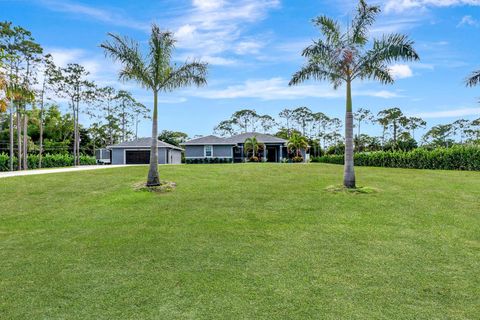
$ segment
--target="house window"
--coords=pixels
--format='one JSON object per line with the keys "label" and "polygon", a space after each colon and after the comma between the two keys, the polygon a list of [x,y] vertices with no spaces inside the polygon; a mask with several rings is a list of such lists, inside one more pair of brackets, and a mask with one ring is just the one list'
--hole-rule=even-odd
{"label": "house window", "polygon": [[205,157],[212,157],[213,149],[212,145],[207,145],[204,147],[204,151]]}

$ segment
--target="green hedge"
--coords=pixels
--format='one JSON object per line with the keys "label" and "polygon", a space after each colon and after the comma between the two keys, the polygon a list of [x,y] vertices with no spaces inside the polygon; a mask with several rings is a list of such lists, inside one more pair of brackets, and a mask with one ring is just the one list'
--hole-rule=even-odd
{"label": "green hedge", "polygon": [[[46,168],[63,167],[73,166],[73,156],[68,154],[45,154],[42,158],[42,168]],[[9,171],[9,155],[2,153],[4,154],[0,154],[0,171]],[[27,162],[28,160],[28,169],[37,169],[39,161],[39,155],[35,155],[31,154],[33,155],[28,155]],[[96,161],[95,157],[84,155],[80,155],[80,165],[95,165]],[[16,168],[17,158],[13,157],[14,168]]]}
{"label": "green hedge", "polygon": [[[394,151],[383,151],[363,153],[355,153],[354,160],[355,165],[360,166],[386,167],[401,168],[430,169],[455,170],[461,170],[480,171],[480,146],[455,146],[451,148],[440,148],[432,150],[428,150],[420,148],[408,152]],[[331,155],[313,158],[311,162],[317,162],[337,164],[344,164],[344,155]]]}
{"label": "green hedge", "polygon": [[220,163],[232,163],[234,159],[230,158],[187,158],[185,161],[186,164],[201,164]]}

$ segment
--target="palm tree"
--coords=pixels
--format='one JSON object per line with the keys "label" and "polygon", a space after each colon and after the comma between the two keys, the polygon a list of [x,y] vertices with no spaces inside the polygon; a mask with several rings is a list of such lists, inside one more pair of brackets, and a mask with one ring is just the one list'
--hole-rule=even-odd
{"label": "palm tree", "polygon": [[475,71],[467,78],[466,83],[467,86],[472,87],[478,85],[480,82],[480,70],[476,70],[478,71]]}
{"label": "palm tree", "polygon": [[252,158],[255,158],[259,151],[260,150],[264,149],[264,145],[257,140],[256,136],[252,136],[254,137],[247,138],[244,142],[244,151],[247,156],[250,151],[252,152]]}
{"label": "palm tree", "polygon": [[307,139],[303,136],[299,134],[294,132],[291,136],[287,144],[287,147],[296,151],[296,153],[297,157],[301,157],[301,150],[305,150],[308,148],[308,144]]}
{"label": "palm tree", "polygon": [[147,181],[147,186],[156,186],[160,184],[158,169],[157,137],[158,135],[158,96],[159,92],[170,92],[177,88],[183,87],[191,85],[201,86],[206,84],[207,64],[199,61],[187,62],[180,66],[172,63],[172,56],[175,45],[175,40],[172,33],[168,31],[161,31],[157,25],[153,24],[149,41],[148,52],[145,57],[141,52],[137,41],[111,33],[109,33],[110,41],[106,41],[100,46],[105,50],[105,54],[123,65],[122,69],[119,73],[119,78],[124,81],[133,80],[140,84],[142,87],[152,91],[153,95],[152,138],[152,142],[150,156],[150,166]]}
{"label": "palm tree", "polygon": [[355,179],[353,157],[353,122],[351,84],[355,80],[373,79],[385,84],[393,83],[394,79],[388,66],[390,63],[401,60],[419,60],[419,56],[413,47],[413,42],[409,40],[407,36],[400,34],[392,34],[373,40],[371,46],[367,47],[369,40],[368,32],[381,8],[377,6],[368,6],[364,0],[360,0],[356,14],[347,31],[342,33],[339,23],[328,17],[322,16],[313,20],[314,24],[319,28],[323,38],[313,42],[309,47],[305,48],[302,54],[308,60],[302,69],[294,74],[289,85],[296,85],[310,79],[329,81],[335,89],[339,88],[342,84],[346,84],[345,147],[344,186],[348,188],[355,188]]}

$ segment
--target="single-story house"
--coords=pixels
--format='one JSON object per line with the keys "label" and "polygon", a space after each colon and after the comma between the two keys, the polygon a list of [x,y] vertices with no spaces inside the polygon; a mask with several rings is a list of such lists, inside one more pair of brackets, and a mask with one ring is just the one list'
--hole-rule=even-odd
{"label": "single-story house", "polygon": [[[288,141],[272,135],[254,132],[249,132],[236,135],[226,138],[219,137],[212,135],[202,137],[187,141],[181,144],[185,150],[185,157],[187,160],[192,159],[206,159],[210,158],[227,159],[233,162],[243,162],[248,158],[252,156],[245,154],[243,145],[246,139],[255,136],[259,143],[263,144],[265,148],[259,151],[257,156],[261,157],[263,161],[272,162],[281,162],[288,157],[287,145]],[[304,151],[301,155],[305,156]]]}
{"label": "single-story house", "polygon": [[[150,153],[152,138],[140,138],[132,141],[128,141],[116,144],[117,145],[108,146],[107,149],[111,150],[111,164],[148,164],[150,160]],[[159,140],[158,143],[158,164],[181,164],[182,154],[183,149],[179,147],[169,144]]]}

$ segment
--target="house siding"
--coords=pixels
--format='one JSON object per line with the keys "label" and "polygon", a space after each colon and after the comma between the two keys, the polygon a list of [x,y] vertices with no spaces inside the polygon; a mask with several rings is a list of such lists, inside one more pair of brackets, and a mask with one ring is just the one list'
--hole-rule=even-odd
{"label": "house siding", "polygon": [[[125,159],[124,155],[126,150],[151,150],[148,148],[113,148],[112,151],[112,164],[125,164]],[[174,164],[181,164],[181,150],[170,149],[171,154],[172,152],[171,163]],[[158,148],[158,164],[166,164],[167,148]]]}
{"label": "house siding", "polygon": [[202,145],[192,145],[190,146],[185,146],[185,157],[188,158],[204,158],[204,146]]}
{"label": "house siding", "polygon": [[213,157],[220,158],[231,158],[233,155],[233,146],[227,145],[214,145],[213,148]]}

